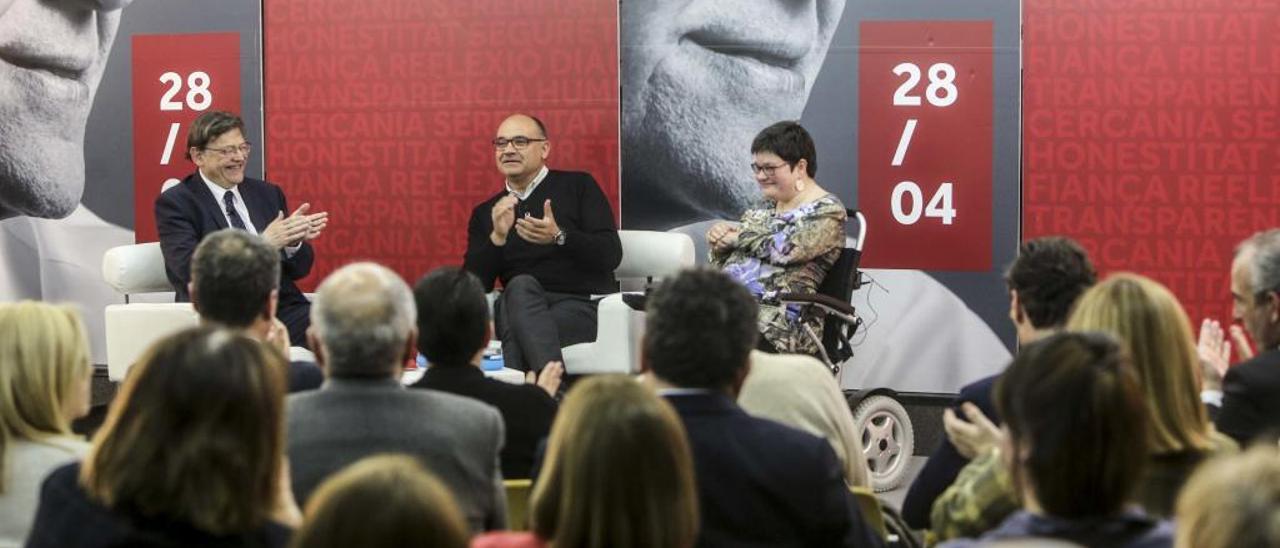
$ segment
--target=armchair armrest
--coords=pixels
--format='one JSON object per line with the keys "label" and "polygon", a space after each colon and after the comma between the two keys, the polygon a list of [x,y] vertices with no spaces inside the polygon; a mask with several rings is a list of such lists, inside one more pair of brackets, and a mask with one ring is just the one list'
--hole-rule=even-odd
{"label": "armchair armrest", "polygon": [[855,308],[849,303],[824,294],[816,293],[781,293],[777,295],[777,300],[782,304],[795,304],[816,305],[829,312],[841,316],[847,316],[852,323],[856,317]]}

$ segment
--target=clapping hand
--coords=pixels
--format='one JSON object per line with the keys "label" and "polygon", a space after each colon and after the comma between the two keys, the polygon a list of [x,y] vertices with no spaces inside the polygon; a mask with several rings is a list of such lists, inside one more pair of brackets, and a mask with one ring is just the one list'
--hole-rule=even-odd
{"label": "clapping hand", "polygon": [[736,245],[740,229],[736,224],[727,222],[722,222],[714,224],[707,232],[706,237],[707,241],[713,250],[718,251],[724,251],[732,248]]}
{"label": "clapping hand", "polygon": [[500,246],[505,245],[507,237],[515,222],[515,215],[514,210],[515,206],[518,202],[518,198],[512,194],[508,194],[497,201],[493,207],[491,213],[493,229],[490,235],[490,239],[495,245]]}
{"label": "clapping hand", "polygon": [[544,213],[541,219],[534,218],[527,214],[521,218],[515,220],[515,227],[518,235],[525,240],[532,243],[545,245],[554,242],[556,236],[560,231],[552,210],[551,199],[544,201]]}
{"label": "clapping hand", "polygon": [[305,239],[309,240],[318,237],[327,224],[327,212],[308,214],[310,207],[310,203],[304,203],[289,216],[285,217],[283,211],[279,211],[276,217],[261,234],[266,241],[277,248],[281,248],[296,245]]}
{"label": "clapping hand", "polygon": [[526,383],[531,384],[535,384],[544,390],[553,398],[555,397],[562,381],[564,369],[563,364],[557,361],[550,361],[544,367],[541,372],[536,374],[532,371],[526,372]]}
{"label": "clapping hand", "polygon": [[948,437],[959,453],[966,458],[971,459],[1002,443],[1003,435],[1001,429],[988,419],[978,407],[972,403],[966,402],[959,407],[968,420],[957,417],[954,411],[949,408],[944,411],[943,424]]}

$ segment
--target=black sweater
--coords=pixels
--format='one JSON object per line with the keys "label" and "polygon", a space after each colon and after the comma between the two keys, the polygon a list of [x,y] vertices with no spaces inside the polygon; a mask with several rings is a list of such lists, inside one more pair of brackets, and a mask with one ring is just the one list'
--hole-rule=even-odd
{"label": "black sweater", "polygon": [[551,170],[527,199],[516,205],[516,217],[523,217],[526,213],[535,218],[543,218],[543,203],[549,198],[557,224],[565,234],[564,246],[533,244],[525,240],[512,228],[503,247],[494,246],[489,236],[493,229],[491,212],[495,203],[508,193],[505,189],[474,207],[468,226],[468,244],[464,259],[464,268],[479,277],[489,292],[498,278],[505,284],[516,275],[527,274],[534,276],[547,291],[577,294],[600,294],[616,292],[618,288],[613,272],[621,262],[622,250],[612,210],[596,182],[588,173]]}

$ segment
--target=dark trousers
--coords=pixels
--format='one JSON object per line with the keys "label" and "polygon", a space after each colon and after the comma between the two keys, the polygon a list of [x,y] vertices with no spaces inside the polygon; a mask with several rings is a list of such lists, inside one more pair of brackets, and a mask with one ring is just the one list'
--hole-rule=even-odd
{"label": "dark trousers", "polygon": [[310,324],[310,315],[311,303],[302,298],[279,303],[277,309],[277,317],[288,329],[291,346],[307,348],[306,332]]}
{"label": "dark trousers", "polygon": [[520,274],[509,281],[495,304],[495,328],[503,347],[505,367],[526,371],[540,371],[548,361],[562,361],[561,347],[595,340],[597,328],[597,304],[587,296],[546,291],[534,277]]}

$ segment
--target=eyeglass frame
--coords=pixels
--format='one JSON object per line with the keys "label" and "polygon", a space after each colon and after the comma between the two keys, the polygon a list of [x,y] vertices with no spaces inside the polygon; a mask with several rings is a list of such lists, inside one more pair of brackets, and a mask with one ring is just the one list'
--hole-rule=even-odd
{"label": "eyeglass frame", "polygon": [[763,172],[766,177],[771,177],[775,174],[777,170],[783,167],[790,167],[794,164],[785,161],[776,165],[760,165],[753,162],[750,167],[754,175],[758,175]]}
{"label": "eyeglass frame", "polygon": [[[511,138],[497,137],[490,142],[495,147],[495,151],[501,151],[506,149],[507,145],[511,145],[515,150],[519,151],[526,150],[533,142],[547,142],[548,138],[532,138],[520,135]],[[522,145],[518,144],[517,140],[522,140],[526,143]]]}
{"label": "eyeglass frame", "polygon": [[233,156],[237,151],[247,157],[252,152],[252,143],[247,140],[238,145],[232,145],[225,147],[216,148],[208,147],[202,147],[202,151],[217,153],[220,157],[225,158],[233,157]]}

